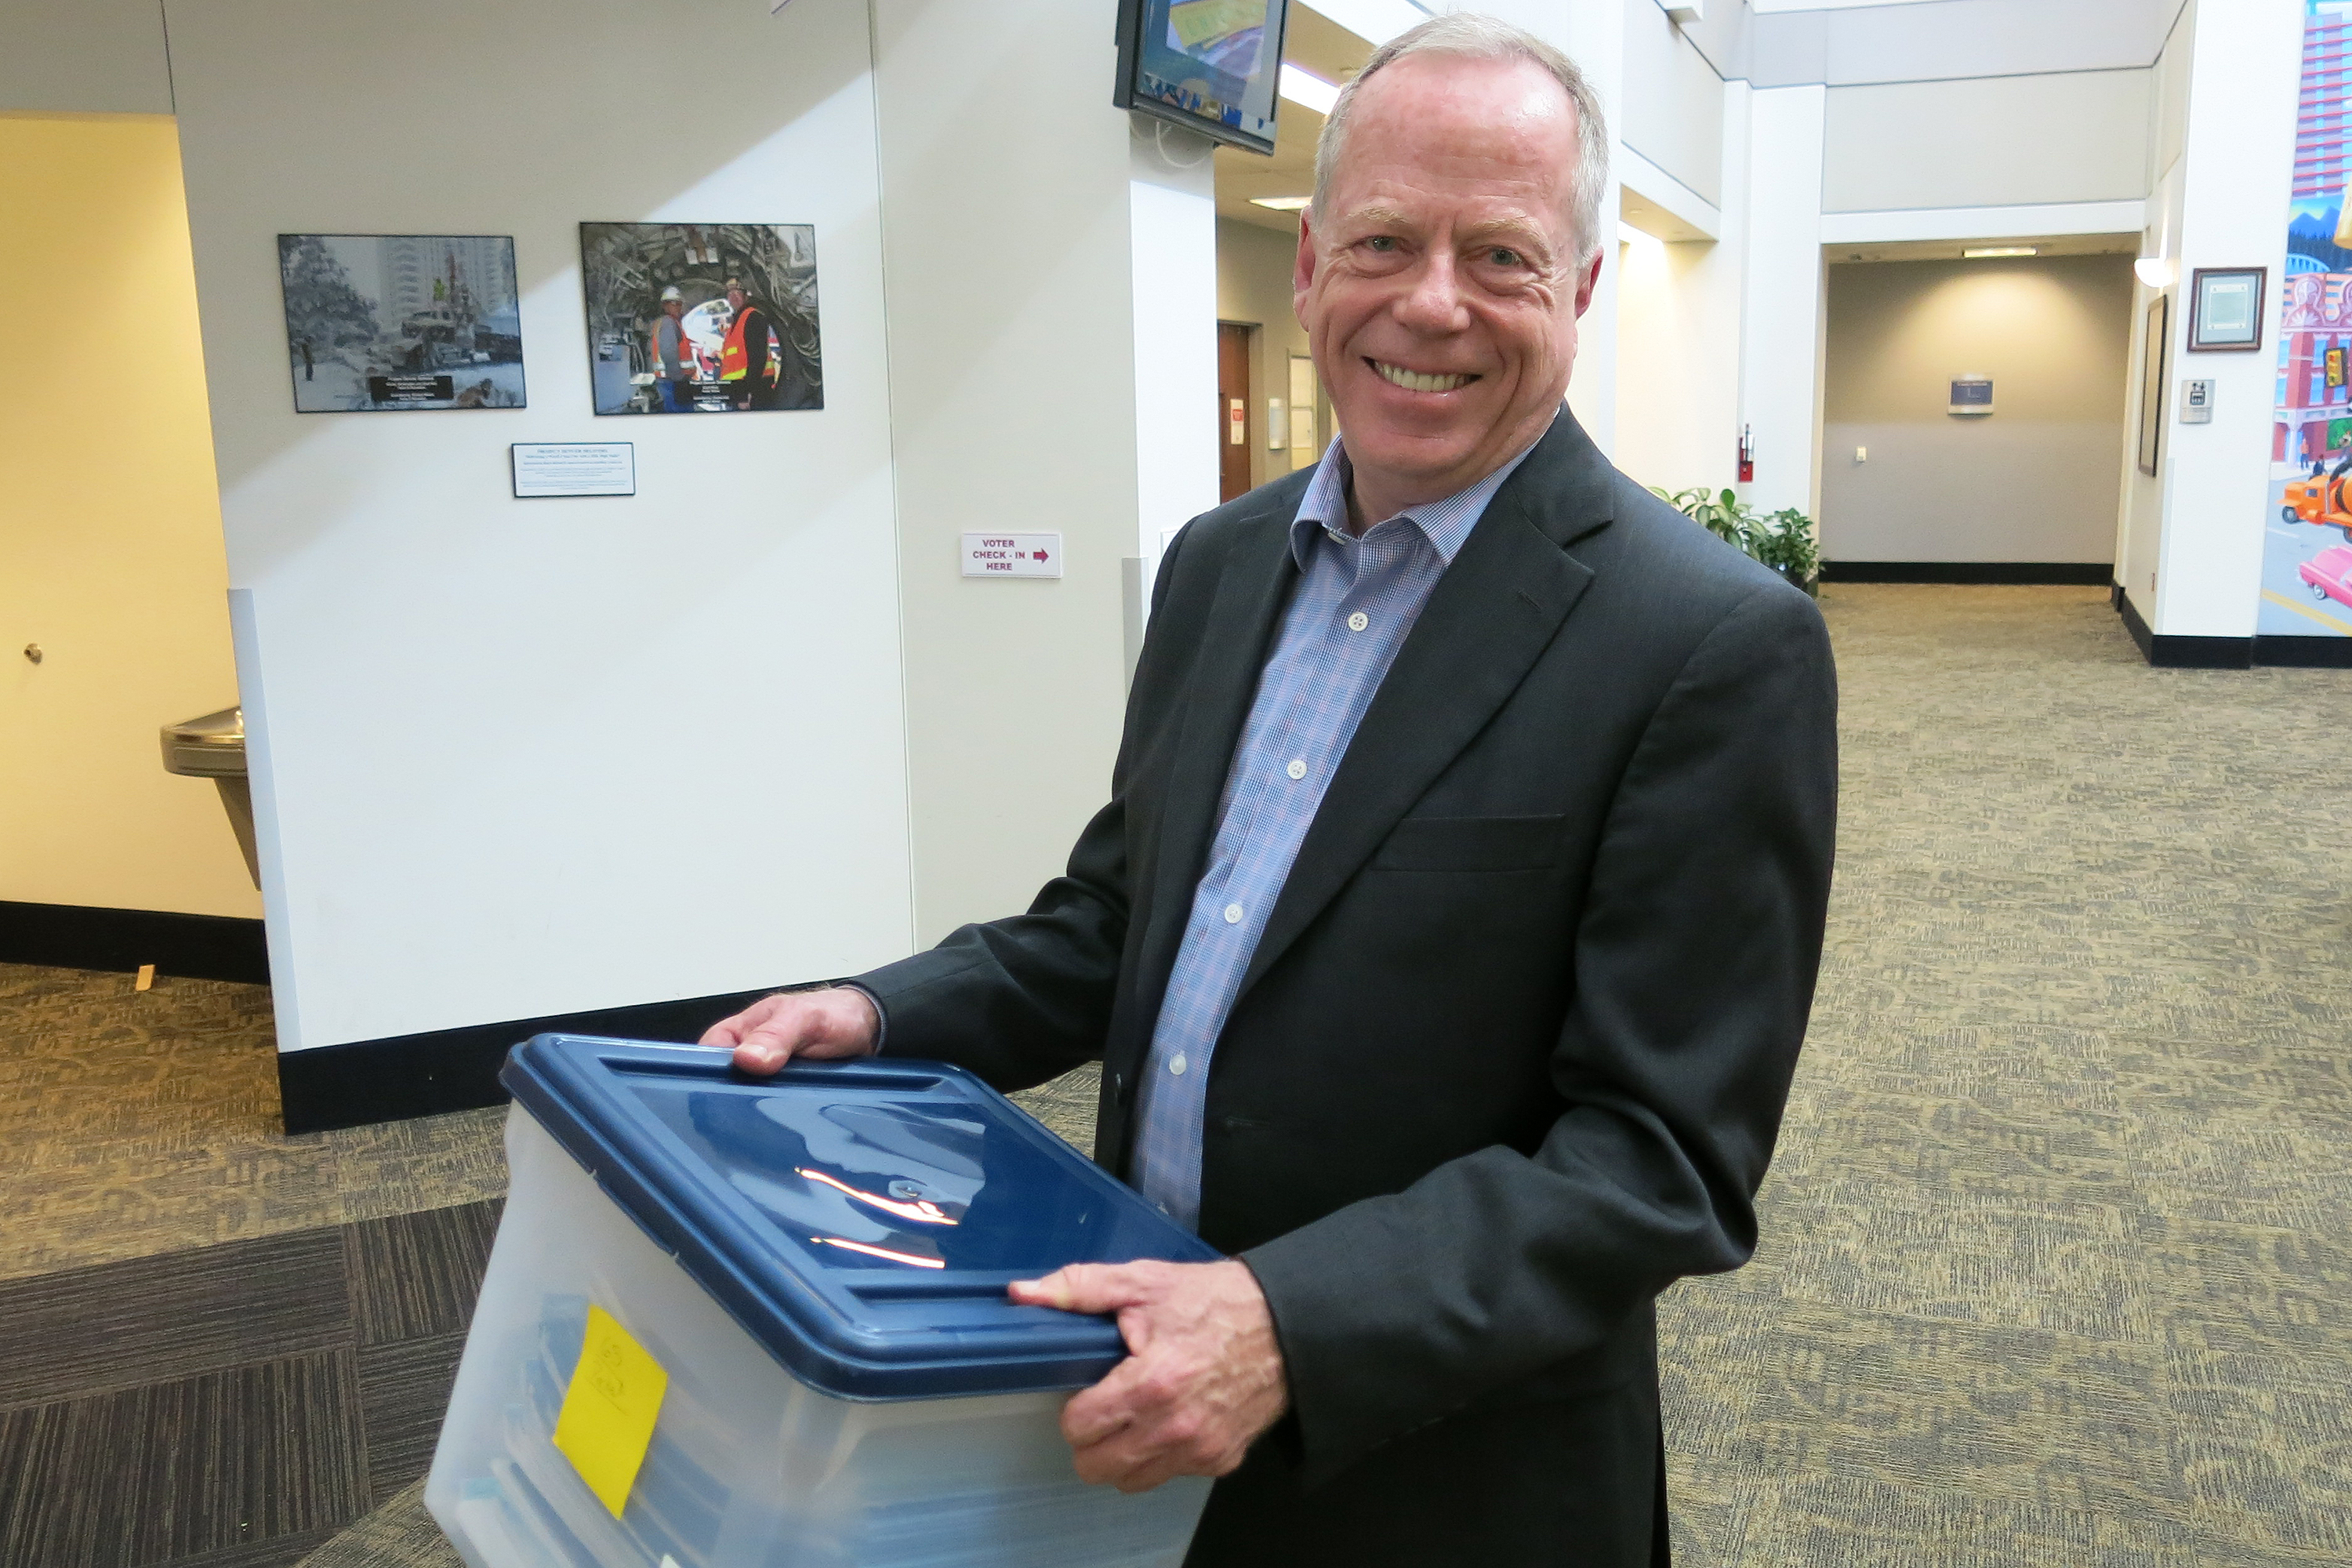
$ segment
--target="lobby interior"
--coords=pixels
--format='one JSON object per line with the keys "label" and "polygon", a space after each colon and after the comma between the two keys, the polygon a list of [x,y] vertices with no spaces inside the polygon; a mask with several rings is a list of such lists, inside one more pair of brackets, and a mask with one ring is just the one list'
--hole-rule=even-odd
{"label": "lobby interior", "polygon": [[[982,33],[937,0],[436,0],[329,10],[288,0],[0,1],[0,434],[14,492],[0,511],[0,1563],[39,1568],[453,1568],[419,1494],[507,1184],[498,1061],[541,1027],[682,1040],[743,995],[871,967],[1028,902],[1103,797],[1157,559],[1186,519],[1316,460],[1336,431],[1288,288],[1324,93],[1426,10],[1409,0],[1292,0],[1276,148],[1263,157],[1115,109],[1108,0],[1007,0]],[[1748,1268],[1674,1286],[1658,1309],[1675,1555],[1685,1564],[2323,1565],[2352,1561],[2352,985],[2339,967],[2352,894],[2334,845],[2352,605],[2315,580],[2352,530],[2289,489],[2352,447],[2352,324],[2333,325],[2352,253],[2305,219],[2346,187],[2340,7],[2332,0],[1492,0],[1586,66],[1614,118],[1610,232],[1569,406],[1633,479],[1813,519],[1841,688],[1839,858],[1821,987]],[[823,406],[715,423],[599,417],[579,226],[719,220],[812,226],[823,285]],[[525,405],[403,416],[303,414],[274,237],[291,234],[511,236]],[[161,726],[241,704],[251,851],[212,783],[158,765]],[[633,441],[635,494],[524,500],[510,445]],[[958,563],[986,529],[1052,538],[1057,575],[991,582]],[[1016,1097],[1065,1140],[1092,1149],[1092,1068]],[[2255,343],[2206,342],[2210,278],[2262,274]],[[732,61],[676,102],[647,98],[645,60]]]}

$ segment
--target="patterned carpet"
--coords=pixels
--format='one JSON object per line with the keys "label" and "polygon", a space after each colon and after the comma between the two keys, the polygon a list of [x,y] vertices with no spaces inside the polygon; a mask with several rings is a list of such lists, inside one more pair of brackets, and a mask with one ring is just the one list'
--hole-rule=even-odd
{"label": "patterned carpet", "polygon": [[[1679,1562],[1700,1568],[1904,1564],[1907,1568],[2284,1568],[2352,1562],[2352,1063],[2351,901],[2333,826],[2352,757],[2344,672],[2149,670],[2095,589],[1833,585],[1825,595],[1846,691],[1841,867],[1820,1005],[1766,1201],[1765,1244],[1747,1270],[1676,1288],[1661,1310]],[[0,1132],[7,1141],[0,1280],[477,1201],[500,1189],[496,1111],[289,1140],[274,1134],[265,993],[182,980],[138,996],[124,977],[0,969]],[[317,1568],[444,1568],[456,1561],[383,1466],[375,1510],[306,1559]],[[1093,1113],[1089,1074],[1024,1097],[1061,1133],[1084,1145]],[[24,1476],[0,1467],[0,1517]]]}

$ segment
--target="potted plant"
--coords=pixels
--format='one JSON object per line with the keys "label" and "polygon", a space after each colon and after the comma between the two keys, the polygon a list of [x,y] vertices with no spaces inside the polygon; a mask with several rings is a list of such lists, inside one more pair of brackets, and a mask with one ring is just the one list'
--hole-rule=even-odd
{"label": "potted plant", "polygon": [[1727,488],[1717,493],[1698,486],[1675,493],[1652,486],[1653,493],[1759,563],[1777,571],[1809,595],[1817,595],[1819,570],[1818,545],[1813,520],[1792,507],[1761,514]]}

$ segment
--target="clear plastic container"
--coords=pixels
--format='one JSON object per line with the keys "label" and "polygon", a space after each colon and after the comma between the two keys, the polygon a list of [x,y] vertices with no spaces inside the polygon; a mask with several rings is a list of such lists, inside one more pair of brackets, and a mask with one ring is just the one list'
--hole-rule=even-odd
{"label": "clear plastic container", "polygon": [[[969,1075],[929,1063],[798,1068],[764,1085],[732,1075],[721,1052],[544,1036],[519,1048],[504,1077],[518,1097],[507,1127],[510,1192],[425,1491],[426,1505],[472,1568],[905,1568],[948,1563],[1028,1568],[1176,1567],[1189,1544],[1209,1483],[1191,1478],[1133,1497],[1078,1481],[1057,1423],[1068,1390],[1096,1381],[1120,1355],[1114,1324],[1004,1302],[1003,1283],[1070,1262],[1213,1255]],[[614,1518],[552,1442],[558,1413],[581,1353],[591,1303],[607,1311],[668,1375],[652,1437],[620,1517]]]}

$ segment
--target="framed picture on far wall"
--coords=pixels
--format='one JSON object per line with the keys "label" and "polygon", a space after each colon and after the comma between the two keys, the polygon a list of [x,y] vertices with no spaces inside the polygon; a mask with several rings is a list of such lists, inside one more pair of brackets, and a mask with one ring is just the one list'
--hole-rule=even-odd
{"label": "framed picture on far wall", "polygon": [[2163,415],[2163,395],[2168,366],[2168,297],[2160,293],[2152,300],[2147,310],[2141,379],[2137,465],[2142,473],[2153,477],[2158,473]]}
{"label": "framed picture on far wall", "polygon": [[367,236],[311,234],[278,236],[295,408],[298,413],[515,408],[527,405],[513,239],[504,236]]}
{"label": "framed picture on far wall", "polygon": [[2195,268],[2191,279],[2190,321],[2186,348],[2190,352],[2252,351],[2260,349],[2263,333],[2262,315],[2266,271],[2263,268]]}
{"label": "framed picture on far wall", "polygon": [[597,415],[697,414],[822,409],[824,405],[814,231],[810,225],[593,223],[581,224],[593,407]]}

